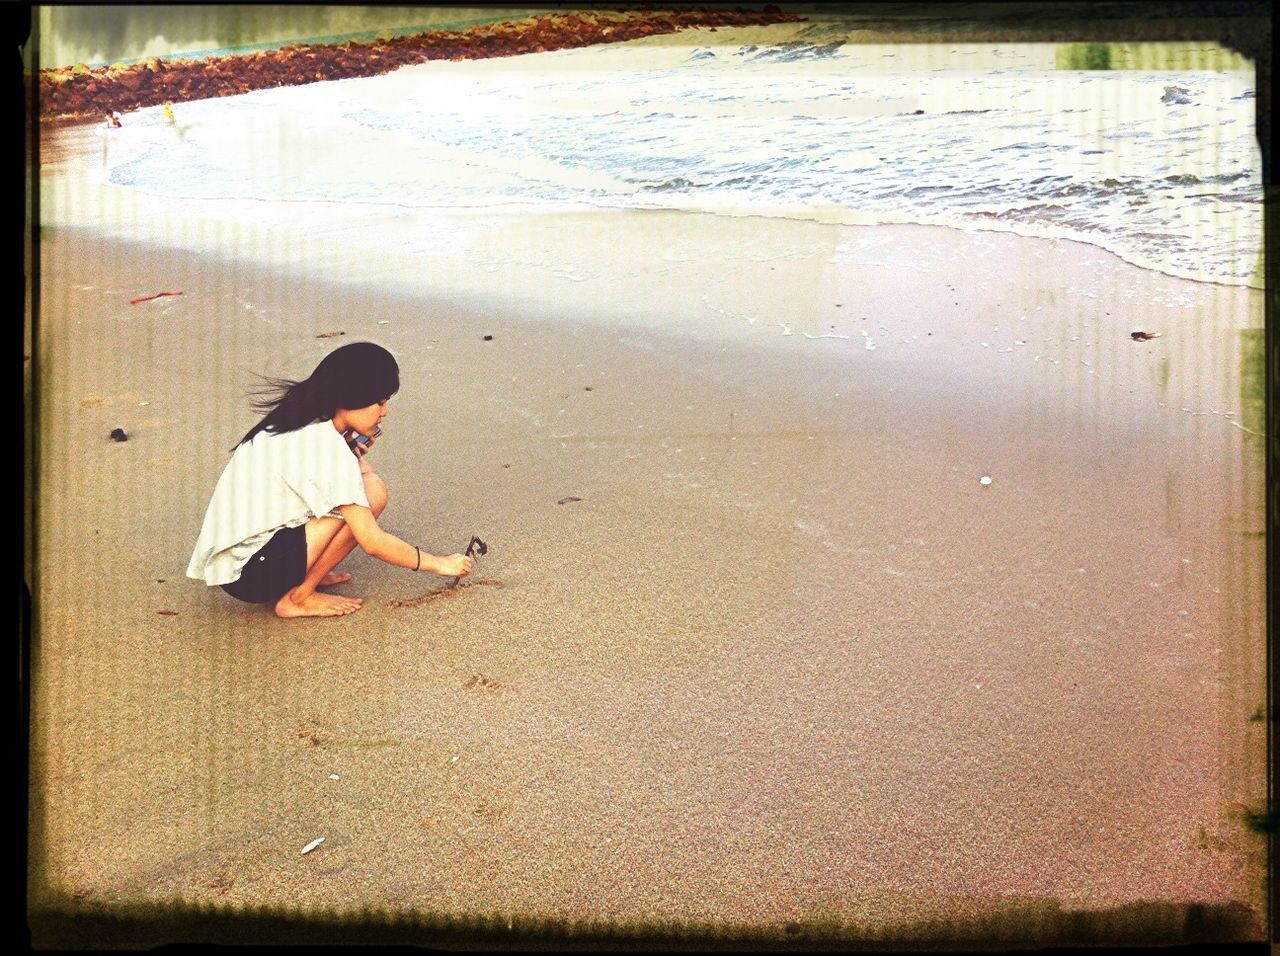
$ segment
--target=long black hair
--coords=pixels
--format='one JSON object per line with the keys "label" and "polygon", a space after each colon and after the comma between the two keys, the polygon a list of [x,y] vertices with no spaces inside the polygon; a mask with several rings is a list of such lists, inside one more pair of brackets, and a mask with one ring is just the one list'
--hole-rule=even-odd
{"label": "long black hair", "polygon": [[357,342],[342,346],[325,357],[308,378],[298,381],[262,376],[263,387],[252,394],[257,396],[252,407],[268,412],[236,445],[242,445],[264,430],[274,434],[290,432],[333,417],[338,409],[364,408],[386,399],[399,390],[399,368],[394,358],[385,348],[369,342]]}

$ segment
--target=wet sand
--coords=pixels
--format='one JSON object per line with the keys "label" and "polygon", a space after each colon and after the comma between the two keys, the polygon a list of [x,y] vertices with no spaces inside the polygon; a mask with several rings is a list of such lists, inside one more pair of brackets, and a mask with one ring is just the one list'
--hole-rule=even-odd
{"label": "wet sand", "polygon": [[[219,225],[200,203],[166,212],[118,192],[83,192],[47,205],[36,360],[39,430],[37,637],[33,647],[32,905],[38,908],[190,903],[351,912],[365,906],[437,914],[772,928],[795,922],[909,939],[917,922],[1001,915],[1015,940],[1064,941],[1044,907],[1095,912],[1142,904],[1230,913],[1231,938],[1262,938],[1266,843],[1243,822],[1264,794],[1263,495],[1260,422],[1240,371],[1262,313],[1260,292],[1169,279],[1082,244],[907,226],[866,227],[672,213],[488,214],[437,224],[437,246],[396,247],[432,229],[429,212],[369,213],[369,221],[263,208],[250,225]],[[303,374],[337,343],[375,339],[398,355],[404,380],[371,461],[391,486],[387,528],[437,553],[461,548],[476,533],[490,545],[471,585],[444,599],[419,600],[444,583],[355,555],[346,564],[365,607],[350,618],[283,622],[182,576],[209,496],[231,445],[255,419],[243,396],[255,374]],[[73,226],[92,198],[99,229]],[[130,306],[129,300],[164,290],[184,293]],[[1136,344],[1134,328],[1164,333]]]}

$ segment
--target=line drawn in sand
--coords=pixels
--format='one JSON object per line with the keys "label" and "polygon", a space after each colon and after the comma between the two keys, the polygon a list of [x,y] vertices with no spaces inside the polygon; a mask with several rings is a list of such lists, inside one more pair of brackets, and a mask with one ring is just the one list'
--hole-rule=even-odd
{"label": "line drawn in sand", "polygon": [[429,592],[416,598],[401,600],[394,600],[389,603],[390,608],[416,608],[435,600],[441,598],[462,593],[473,587],[494,587],[501,588],[505,586],[501,580],[495,579],[481,579],[474,581],[463,583],[453,587],[447,587]]}

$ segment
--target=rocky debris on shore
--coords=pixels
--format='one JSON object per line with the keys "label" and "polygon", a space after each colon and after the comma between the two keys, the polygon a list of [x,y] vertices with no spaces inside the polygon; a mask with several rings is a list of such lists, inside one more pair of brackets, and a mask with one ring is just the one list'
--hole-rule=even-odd
{"label": "rocky debris on shore", "polygon": [[769,5],[759,11],[698,9],[620,12],[588,11],[540,16],[478,26],[460,31],[427,31],[411,35],[325,45],[290,45],[277,50],[193,59],[164,59],[153,57],[134,63],[92,68],[83,65],[42,70],[39,75],[39,112],[44,117],[70,119],[96,118],[114,111],[128,111],[161,104],[239,94],[265,88],[378,75],[406,66],[439,59],[459,60],[500,57],[624,41],[696,27],[738,27],[798,21],[804,18]]}

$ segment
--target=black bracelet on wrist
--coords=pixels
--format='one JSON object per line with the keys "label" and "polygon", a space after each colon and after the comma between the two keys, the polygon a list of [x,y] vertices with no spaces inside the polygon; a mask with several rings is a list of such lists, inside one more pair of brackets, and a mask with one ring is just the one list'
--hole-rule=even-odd
{"label": "black bracelet on wrist", "polygon": [[421,552],[419,547],[415,546],[415,550],[417,554],[417,563],[415,567],[415,571],[419,571],[421,562]]}

